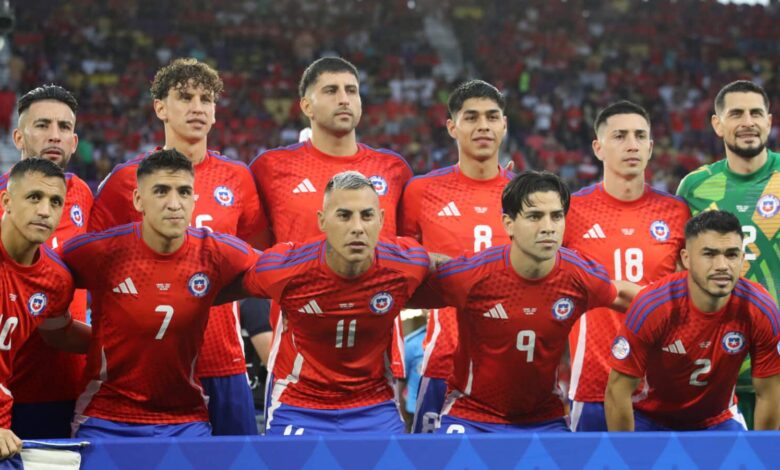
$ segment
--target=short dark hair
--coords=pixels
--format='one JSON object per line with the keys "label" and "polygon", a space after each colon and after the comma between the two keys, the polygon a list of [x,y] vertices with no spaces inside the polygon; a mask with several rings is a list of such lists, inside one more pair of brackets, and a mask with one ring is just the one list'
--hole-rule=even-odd
{"label": "short dark hair", "polygon": [[649,127],[651,127],[651,122],[649,114],[645,108],[637,104],[627,100],[621,100],[611,104],[599,111],[594,121],[593,127],[596,134],[598,134],[599,128],[606,123],[609,118],[616,115],[625,114],[635,114],[643,117],[646,121]]}
{"label": "short dark hair", "polygon": [[20,115],[30,107],[33,103],[44,100],[52,100],[61,102],[69,107],[75,115],[78,107],[77,101],[73,94],[61,86],[52,84],[46,84],[33,89],[24,94],[18,101],[17,110]]}
{"label": "short dark hair", "polygon": [[353,74],[359,82],[359,76],[357,68],[350,62],[340,57],[324,57],[313,61],[304,71],[300,80],[298,89],[300,98],[304,97],[308,88],[316,82],[320,75],[324,73],[336,73],[345,72]]}
{"label": "short dark hair", "polygon": [[156,74],[152,83],[150,90],[152,98],[162,100],[166,98],[172,88],[180,89],[184,89],[191,84],[196,87],[203,87],[204,89],[213,93],[215,99],[217,99],[223,90],[224,84],[217,71],[209,65],[194,58],[178,58],[160,69]]}
{"label": "short dark hair", "polygon": [[696,237],[702,233],[708,231],[714,231],[720,234],[735,233],[744,239],[744,235],[740,221],[735,215],[729,212],[720,210],[708,210],[700,213],[688,220],[685,226],[685,239],[689,240]]}
{"label": "short dark hair", "polygon": [[47,177],[56,177],[62,179],[64,183],[66,179],[63,169],[53,162],[47,159],[38,157],[32,157],[30,158],[25,158],[14,164],[9,173],[9,181],[16,181],[29,173],[40,173]]}
{"label": "short dark hair", "polygon": [[448,101],[448,107],[450,118],[454,119],[455,115],[461,110],[465,101],[472,98],[482,98],[492,100],[498,105],[503,113],[506,106],[506,99],[496,87],[482,80],[473,79],[462,83],[456,87],[450,95]]}
{"label": "short dark hair", "polygon": [[178,171],[184,171],[189,173],[194,176],[194,169],[191,161],[175,149],[165,149],[154,152],[142,160],[137,168],[136,175],[137,180],[161,170],[169,171],[173,172]]}
{"label": "short dark hair", "polygon": [[527,206],[531,206],[530,197],[532,193],[541,192],[553,191],[558,193],[563,207],[564,213],[568,212],[570,200],[570,191],[564,182],[556,175],[547,171],[534,171],[530,170],[519,174],[512,179],[505,187],[502,194],[502,207],[503,213],[515,219],[517,214],[521,213],[523,204]]}
{"label": "short dark hair", "polygon": [[760,94],[762,96],[765,107],[768,112],[770,104],[769,98],[765,90],[759,85],[747,80],[738,80],[725,85],[716,95],[714,103],[715,113],[720,114],[723,110],[725,103],[725,97],[728,93],[743,92]]}

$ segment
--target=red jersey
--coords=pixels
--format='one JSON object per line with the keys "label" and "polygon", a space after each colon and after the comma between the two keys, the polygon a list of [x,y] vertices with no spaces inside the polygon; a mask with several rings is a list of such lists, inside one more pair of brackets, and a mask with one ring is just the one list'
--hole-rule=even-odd
{"label": "red jersey", "polygon": [[[267,228],[267,222],[252,177],[244,163],[232,160],[214,151],[208,151],[204,160],[195,165],[194,207],[192,225],[216,232],[234,235],[245,240]],[[198,377],[218,377],[245,373],[246,369],[236,303],[214,307],[209,320],[197,370]],[[140,161],[153,152],[148,152],[114,168],[112,172],[101,184],[96,197],[89,226],[91,231],[101,231],[117,225],[140,221],[143,215],[134,209],[132,201],[133,189],[137,188],[136,171]]]}
{"label": "red jersey", "polygon": [[335,174],[349,170],[359,171],[371,181],[379,196],[380,206],[385,212],[382,234],[390,238],[396,235],[396,213],[404,185],[412,176],[412,170],[403,157],[389,150],[375,149],[358,143],[358,151],[354,156],[336,157],[320,152],[309,141],[286,147],[270,150],[261,154],[249,165],[269,217],[276,242],[301,241],[321,234],[317,224],[316,212],[322,208],[323,192],[327,183]]}
{"label": "red jersey", "polygon": [[[379,196],[380,206],[385,212],[382,234],[387,237],[396,237],[396,214],[404,186],[413,175],[411,168],[402,156],[388,150],[372,148],[359,143],[357,153],[351,156],[341,157],[331,156],[320,151],[309,141],[285,147],[260,153],[249,166],[269,218],[276,242],[300,241],[319,236],[321,232],[318,227],[316,213],[322,208],[323,192],[328,182],[335,174],[349,170],[359,171],[371,181]],[[392,365],[395,377],[404,377],[402,328],[398,319],[394,334],[394,340],[392,344]],[[278,318],[278,306],[273,305],[271,321],[274,326]]]}
{"label": "red jersey", "polygon": [[[301,244],[291,243],[278,244],[264,253],[244,278],[244,286],[251,295],[272,298],[280,304],[287,323],[285,330],[276,328],[269,367],[273,371],[272,402],[269,406],[269,414],[281,403],[315,409],[336,409],[366,406],[393,399],[388,353],[394,320],[428,271],[429,258],[426,252],[417,242],[407,238],[381,239],[375,251],[375,261],[371,268],[357,278],[348,279],[340,277],[329,268],[325,260],[326,240],[321,236]],[[277,354],[286,349],[292,353]]]}
{"label": "red jersey", "polygon": [[[509,243],[509,238],[502,224],[501,196],[504,187],[512,178],[514,174],[501,168],[498,176],[489,180],[475,180],[464,175],[457,164],[412,179],[406,186],[402,199],[399,220],[399,235],[417,238],[429,252],[444,254],[451,257],[470,255],[496,245]],[[431,309],[424,344],[425,351],[422,369],[424,376],[445,379],[452,373],[452,362],[457,340],[457,316],[448,309]]]}
{"label": "red jersey", "polygon": [[[641,285],[649,284],[676,270],[680,250],[684,247],[684,225],[690,217],[690,210],[683,199],[645,185],[644,193],[639,199],[629,202],[621,201],[609,195],[600,182],[572,194],[570,209],[566,216],[565,246],[605,265],[610,279],[625,280]],[[569,398],[576,401],[603,402],[609,371],[610,346],[624,319],[623,315],[606,307],[584,314],[573,328],[569,338],[572,371]]]}
{"label": "red jersey", "polygon": [[213,301],[220,290],[252,265],[257,256],[251,247],[233,236],[210,232],[207,228],[188,228],[185,244],[172,254],[160,254],[150,249],[141,239],[141,223],[117,226],[105,232],[82,235],[66,242],[63,248],[63,258],[73,271],[77,286],[91,290],[93,333],[88,355],[87,373],[88,385],[76,404],[76,418],[87,416],[124,422],[165,424],[208,420],[206,399],[194,371]]}
{"label": "red jersey", "polygon": [[70,272],[57,255],[46,246],[41,246],[38,251],[38,259],[30,266],[20,265],[10,258],[0,240],[0,294],[2,305],[0,317],[0,428],[11,428],[11,409],[13,398],[7,386],[12,373],[15,356],[29,336],[36,328],[46,321],[46,327],[61,327],[66,325],[68,318],[67,309],[72,299],[74,283]]}
{"label": "red jersey", "polygon": [[[75,400],[83,389],[83,377],[86,360],[86,355],[70,353],[48,346],[37,331],[33,330],[16,355],[13,375],[8,385],[14,394],[16,403],[37,403]],[[93,199],[91,190],[83,180],[71,173],[66,173],[66,184],[67,190],[61,220],[47,243],[54,250],[63,242],[75,236],[86,232],[88,219],[92,206]],[[79,289],[74,292],[73,299],[68,309],[72,319],[86,322],[86,291]],[[0,190],[4,190],[7,184],[8,172],[0,178]],[[4,211],[0,206],[0,217]]]}
{"label": "red jersey", "polygon": [[602,267],[565,248],[559,250],[553,270],[542,279],[528,280],[518,275],[510,264],[510,244],[491,248],[471,257],[458,258],[443,265],[429,281],[431,288],[449,304],[458,309],[459,341],[455,355],[453,375],[448,379],[448,394],[441,412],[472,421],[508,424],[531,424],[564,416],[563,397],[557,383],[556,371],[566,347],[567,336],[575,321],[588,309],[613,303],[617,293]]}
{"label": "red jersey", "polygon": [[679,272],[667,276],[641,291],[632,303],[620,332],[613,342],[610,364],[613,369],[627,375],[646,378],[646,389],[633,399],[634,407],[658,423],[674,430],[697,430],[719,424],[731,418],[730,408],[740,367],[747,354],[751,356],[752,376],[762,378],[780,374],[780,314],[772,298],[762,286],[744,278],[739,279],[727,304],[717,312],[705,313],[695,308],[688,295],[688,272]]}

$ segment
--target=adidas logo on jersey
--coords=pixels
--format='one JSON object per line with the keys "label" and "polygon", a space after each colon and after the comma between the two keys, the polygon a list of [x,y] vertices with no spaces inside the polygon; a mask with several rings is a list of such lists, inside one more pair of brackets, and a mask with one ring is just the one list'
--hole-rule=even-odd
{"label": "adidas logo on jersey", "polygon": [[314,314],[322,314],[322,311],[315,300],[312,300],[304,306],[297,310],[301,313]]}
{"label": "adidas logo on jersey", "polygon": [[116,287],[112,291],[116,293],[128,294],[137,295],[138,293],[133,283],[132,278],[128,277]]}
{"label": "adidas logo on jersey", "polygon": [[676,354],[686,354],[686,351],[681,340],[677,339],[675,342],[664,347],[662,347],[662,351],[671,353]]}
{"label": "adidas logo on jersey", "polygon": [[302,182],[298,184],[296,188],[294,188],[292,192],[295,194],[302,193],[309,193],[316,192],[316,189],[308,178],[305,178]]}
{"label": "adidas logo on jersey", "polygon": [[491,318],[504,319],[508,319],[508,316],[502,305],[500,303],[483,314],[484,317]]}
{"label": "adidas logo on jersey", "polygon": [[438,216],[461,216],[460,212],[453,201],[450,201],[442,210],[438,212]]}
{"label": "adidas logo on jersey", "polygon": [[583,236],[584,239],[604,239],[607,237],[598,223],[592,226]]}

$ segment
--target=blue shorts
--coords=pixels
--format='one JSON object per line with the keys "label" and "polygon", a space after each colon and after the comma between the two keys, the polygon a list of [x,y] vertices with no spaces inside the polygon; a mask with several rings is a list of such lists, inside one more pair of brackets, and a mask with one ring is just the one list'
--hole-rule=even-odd
{"label": "blue shorts", "polygon": [[433,378],[423,376],[420,383],[417,399],[417,404],[412,427],[412,433],[434,433],[439,424],[439,417],[445,400],[447,389],[447,384],[445,379]]}
{"label": "blue shorts", "polygon": [[204,378],[200,379],[205,393],[209,398],[208,407],[210,420],[214,435],[258,435],[258,427],[255,418],[255,411],[253,398],[246,373],[228,376]]}
{"label": "blue shorts", "polygon": [[174,424],[143,424],[112,421],[88,416],[83,423],[79,424],[74,423],[75,432],[73,437],[82,438],[114,438],[137,437],[207,437],[212,435],[209,423],[205,422],[193,422]]}
{"label": "blue shorts", "polygon": [[441,418],[441,425],[436,431],[437,434],[462,434],[485,433],[516,433],[539,432],[570,432],[565,419],[561,418],[535,423],[522,425],[490,423],[467,420],[449,415],[443,415]]}
{"label": "blue shorts", "polygon": [[389,401],[364,407],[330,410],[313,409],[291,406],[282,403],[274,409],[269,409],[265,435],[300,435],[317,435],[343,433],[378,434],[384,435],[405,433],[405,426],[398,407],[395,401]]}
{"label": "blue shorts", "polygon": [[35,403],[14,403],[12,409],[12,430],[20,439],[38,439],[69,438],[71,434],[71,424],[74,413],[75,401],[59,401],[55,402]]}
{"label": "blue shorts", "polygon": [[586,402],[572,401],[570,413],[570,429],[575,432],[608,432],[603,402]]}
{"label": "blue shorts", "polygon": [[[729,408],[734,416],[728,420],[701,430],[702,431],[746,431],[747,427],[743,415],[737,410],[737,404]],[[671,431],[679,431],[658,424],[642,412],[634,410],[635,432]]]}

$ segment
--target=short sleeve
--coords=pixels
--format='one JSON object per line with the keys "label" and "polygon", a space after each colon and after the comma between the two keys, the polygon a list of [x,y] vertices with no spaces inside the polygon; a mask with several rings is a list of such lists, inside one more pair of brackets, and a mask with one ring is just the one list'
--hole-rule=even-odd
{"label": "short sleeve", "polygon": [[765,291],[754,297],[754,302],[751,306],[752,314],[751,346],[750,351],[752,373],[753,377],[764,378],[780,373],[780,314],[777,306],[767,292]]}
{"label": "short sleeve", "polygon": [[240,177],[241,181],[240,185],[242,192],[242,213],[240,214],[237,233],[238,237],[244,240],[250,240],[253,236],[266,230],[269,228],[268,219],[264,207],[261,205],[257,187],[250,172],[242,164]]}
{"label": "short sleeve", "polygon": [[422,196],[421,185],[418,181],[413,179],[406,186],[403,193],[399,207],[398,218],[398,231],[399,235],[410,237],[422,242],[422,233],[420,225],[420,217],[422,201]]}
{"label": "short sleeve", "polygon": [[140,215],[132,204],[132,194],[136,184],[133,167],[126,167],[113,171],[101,184],[93,203],[89,218],[88,227],[88,232],[100,232],[116,226],[140,220]]}

